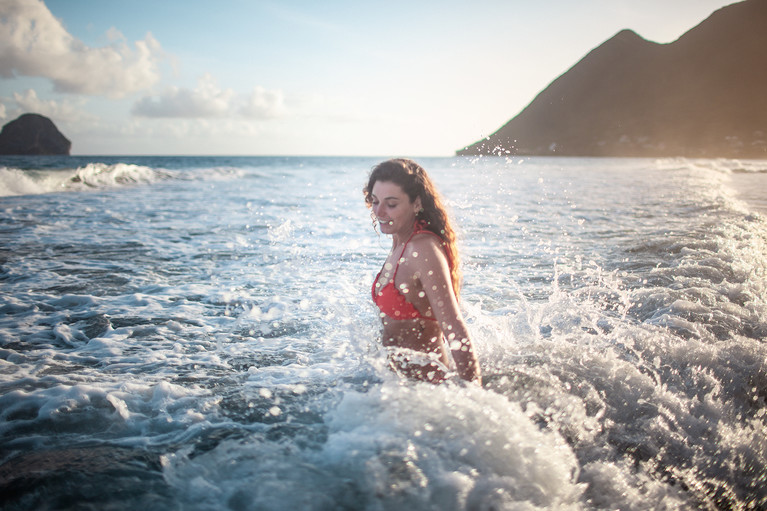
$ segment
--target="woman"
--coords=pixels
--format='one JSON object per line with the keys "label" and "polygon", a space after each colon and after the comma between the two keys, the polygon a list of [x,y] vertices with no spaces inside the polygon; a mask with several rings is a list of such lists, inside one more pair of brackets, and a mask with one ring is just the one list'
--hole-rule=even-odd
{"label": "woman", "polygon": [[380,310],[383,327],[383,344],[390,348],[390,362],[395,370],[409,377],[436,383],[443,381],[450,365],[449,346],[459,377],[481,384],[481,374],[475,353],[458,304],[460,282],[459,263],[455,235],[436,189],[424,169],[410,159],[392,159],[373,167],[364,191],[366,202],[382,232],[392,236],[392,248],[381,271],[375,279],[372,292],[374,301]]}

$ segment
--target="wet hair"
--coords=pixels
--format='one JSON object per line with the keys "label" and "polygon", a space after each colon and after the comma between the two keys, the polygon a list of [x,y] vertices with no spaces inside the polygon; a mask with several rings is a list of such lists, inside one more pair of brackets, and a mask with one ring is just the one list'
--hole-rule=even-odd
{"label": "wet hair", "polygon": [[374,166],[370,173],[367,185],[363,190],[367,206],[372,208],[372,188],[377,181],[386,182],[391,182],[401,187],[408,196],[411,203],[420,197],[422,206],[422,210],[417,213],[416,219],[421,222],[424,228],[432,232],[442,239],[450,265],[451,281],[455,296],[459,296],[461,277],[459,266],[460,261],[456,241],[456,235],[436,187],[424,169],[414,161],[407,159],[391,159]]}

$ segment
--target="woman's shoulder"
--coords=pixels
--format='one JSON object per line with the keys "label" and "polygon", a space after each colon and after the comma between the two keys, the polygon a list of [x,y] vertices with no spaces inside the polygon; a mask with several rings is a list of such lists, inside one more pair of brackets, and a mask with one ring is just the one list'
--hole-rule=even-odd
{"label": "woman's shoulder", "polygon": [[444,278],[448,278],[450,266],[450,262],[443,246],[441,238],[434,234],[418,233],[412,238],[410,243],[407,245],[403,263],[401,267],[406,272],[417,278],[420,278],[426,275],[445,276]]}
{"label": "woman's shoulder", "polygon": [[415,234],[411,239],[407,246],[406,255],[409,260],[415,260],[422,259],[430,254],[446,257],[444,242],[437,234],[430,231],[422,231]]}
{"label": "woman's shoulder", "polygon": [[412,237],[410,241],[409,245],[416,246],[428,246],[443,247],[445,242],[440,236],[433,232],[428,230],[422,230],[416,232]]}

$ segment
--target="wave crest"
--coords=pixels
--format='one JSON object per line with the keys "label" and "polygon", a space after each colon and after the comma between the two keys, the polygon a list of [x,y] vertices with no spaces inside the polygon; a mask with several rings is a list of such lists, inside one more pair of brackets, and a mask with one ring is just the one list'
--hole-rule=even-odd
{"label": "wave crest", "polygon": [[84,166],[73,169],[65,169],[25,170],[16,168],[0,167],[0,196],[27,195],[33,195],[66,191],[78,191],[92,189],[116,188],[139,184],[149,184],[173,177],[170,172],[140,165],[121,163],[112,164],[98,163],[90,163]]}

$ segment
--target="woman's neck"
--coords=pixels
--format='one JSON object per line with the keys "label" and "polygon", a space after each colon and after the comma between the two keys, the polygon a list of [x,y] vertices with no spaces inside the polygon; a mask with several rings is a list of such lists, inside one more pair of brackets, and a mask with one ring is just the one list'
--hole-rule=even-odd
{"label": "woman's neck", "polygon": [[400,246],[404,245],[412,236],[415,230],[415,223],[408,228],[408,229],[392,234],[392,251],[393,251]]}

